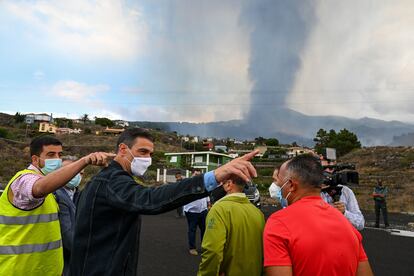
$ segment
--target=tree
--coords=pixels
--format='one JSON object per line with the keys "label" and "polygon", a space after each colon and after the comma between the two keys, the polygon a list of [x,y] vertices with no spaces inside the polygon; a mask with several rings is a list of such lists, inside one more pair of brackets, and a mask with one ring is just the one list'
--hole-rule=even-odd
{"label": "tree", "polygon": [[266,140],[265,143],[267,146],[278,146],[279,144],[279,143],[278,139],[274,138],[270,138]]}
{"label": "tree", "polygon": [[60,118],[54,118],[54,120],[55,124],[59,127],[65,127],[66,125],[66,121],[64,119]]}
{"label": "tree", "polygon": [[67,125],[68,128],[73,128],[73,121],[69,119],[67,122],[68,122]]}
{"label": "tree", "polygon": [[229,138],[228,139],[227,137],[226,142],[225,144],[228,149],[235,147],[234,146],[234,141]]}
{"label": "tree", "polygon": [[111,120],[107,118],[103,117],[101,118],[95,117],[95,124],[96,124],[106,127],[110,127],[114,126],[114,122]]}
{"label": "tree", "polygon": [[328,133],[323,129],[319,129],[317,133],[315,139],[314,137],[313,141],[316,142],[315,147],[316,152],[320,154],[322,154],[324,148],[328,147],[329,137]]}
{"label": "tree", "polygon": [[334,140],[334,144],[337,151],[338,156],[341,156],[346,154],[350,152],[354,149],[356,149],[361,148],[361,144],[357,137],[357,135],[351,132],[346,129],[341,129],[336,136],[336,139]]}
{"label": "tree", "polygon": [[257,145],[263,145],[266,140],[266,139],[260,136],[260,137],[255,138],[255,141]]}
{"label": "tree", "polygon": [[344,155],[348,153],[354,149],[361,148],[361,144],[355,134],[351,132],[346,129],[342,129],[337,133],[333,129],[329,131],[329,133],[324,130],[325,129],[320,129],[317,133],[314,139],[315,143],[315,149],[317,153],[322,154],[325,148],[335,148],[338,156]]}
{"label": "tree", "polygon": [[79,119],[85,124],[90,121],[89,116],[88,114],[85,114]]}
{"label": "tree", "polygon": [[9,133],[6,129],[0,128],[0,138],[7,138],[9,135]]}
{"label": "tree", "polygon": [[18,112],[16,112],[15,116],[14,114],[14,119],[15,123],[23,123],[25,121],[26,115],[21,114]]}

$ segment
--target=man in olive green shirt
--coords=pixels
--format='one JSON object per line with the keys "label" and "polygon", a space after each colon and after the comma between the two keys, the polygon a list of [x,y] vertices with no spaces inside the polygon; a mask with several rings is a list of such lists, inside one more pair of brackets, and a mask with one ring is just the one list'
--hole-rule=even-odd
{"label": "man in olive green shirt", "polygon": [[263,259],[262,234],[265,222],[263,213],[252,204],[249,201],[246,196],[242,191],[246,183],[242,179],[234,178],[224,182],[223,187],[227,195],[215,203],[207,215],[206,224],[206,229],[202,243],[202,259],[199,267],[198,276],[216,275],[237,276],[243,275],[256,276],[262,275]]}

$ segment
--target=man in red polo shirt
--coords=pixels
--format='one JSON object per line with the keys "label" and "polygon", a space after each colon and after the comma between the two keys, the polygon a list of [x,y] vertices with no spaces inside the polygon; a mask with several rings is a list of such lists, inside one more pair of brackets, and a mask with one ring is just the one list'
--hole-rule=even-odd
{"label": "man in red polo shirt", "polygon": [[320,197],[320,184],[323,178],[323,170],[318,159],[309,155],[300,155],[286,162],[273,175],[274,182],[278,190],[276,192],[281,203],[285,208],[273,214],[267,221],[264,232],[264,264],[267,276],[284,275],[373,275],[366,255],[362,245],[362,238],[360,234],[339,211],[328,204]]}

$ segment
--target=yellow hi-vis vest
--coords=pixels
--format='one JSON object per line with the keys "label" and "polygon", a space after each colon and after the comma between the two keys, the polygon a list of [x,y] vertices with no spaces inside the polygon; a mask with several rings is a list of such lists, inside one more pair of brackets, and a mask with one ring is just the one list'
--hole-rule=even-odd
{"label": "yellow hi-vis vest", "polygon": [[62,275],[63,267],[63,251],[62,247],[60,225],[58,217],[58,205],[52,193],[47,195],[43,203],[39,206],[31,210],[23,210],[13,206],[13,204],[9,202],[8,193],[11,184],[18,178],[25,174],[38,174],[38,172],[31,170],[21,170],[11,179],[0,198],[0,275],[9,276],[27,276]]}

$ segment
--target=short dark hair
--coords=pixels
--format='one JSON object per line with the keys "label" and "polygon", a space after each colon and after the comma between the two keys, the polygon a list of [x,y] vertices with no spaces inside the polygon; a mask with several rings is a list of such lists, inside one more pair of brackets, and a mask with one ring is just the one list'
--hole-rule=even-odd
{"label": "short dark hair", "polygon": [[130,149],[132,147],[136,138],[141,137],[139,138],[144,138],[149,140],[152,142],[154,141],[153,136],[147,131],[141,128],[130,128],[132,129],[127,129],[121,133],[120,137],[118,139],[116,147],[116,152],[118,152],[119,145],[122,143],[127,145]]}
{"label": "short dark hair", "polygon": [[31,142],[30,147],[30,154],[31,156],[35,155],[40,156],[41,152],[43,151],[43,147],[51,145],[62,146],[62,142],[56,138],[51,136],[45,135],[34,138]]}
{"label": "short dark hair", "polygon": [[302,184],[306,184],[315,187],[320,187],[324,179],[323,174],[323,168],[320,162],[320,160],[313,155],[307,154],[303,154],[305,155],[300,155],[293,158],[287,163],[286,168],[289,174],[293,176],[296,179]]}
{"label": "short dark hair", "polygon": [[234,175],[230,177],[230,180],[238,186],[241,187],[245,187],[247,184],[247,182],[243,179],[237,176]]}

